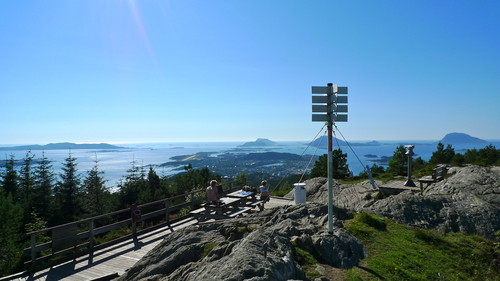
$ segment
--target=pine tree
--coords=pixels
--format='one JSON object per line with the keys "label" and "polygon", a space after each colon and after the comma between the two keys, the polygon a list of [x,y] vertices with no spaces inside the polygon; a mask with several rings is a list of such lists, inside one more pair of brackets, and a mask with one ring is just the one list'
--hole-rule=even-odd
{"label": "pine tree", "polygon": [[34,210],[40,218],[44,220],[48,220],[50,216],[50,210],[53,199],[54,178],[54,174],[52,170],[52,166],[48,158],[46,157],[44,152],[42,152],[42,158],[40,158],[37,166],[35,166],[35,178],[34,201]]}
{"label": "pine tree", "polygon": [[[332,177],[336,179],[342,179],[347,177],[351,174],[347,162],[347,154],[342,152],[340,148],[332,151],[332,170],[333,174]],[[318,177],[328,177],[328,155],[324,154],[318,158],[318,159],[315,163],[315,165],[311,171],[310,176],[311,178]]]}
{"label": "pine tree", "polygon": [[96,156],[95,164],[93,168],[88,171],[83,183],[83,189],[85,193],[84,200],[84,209],[90,216],[94,216],[103,214],[110,209],[110,205],[107,199],[107,195],[109,194],[109,190],[106,186],[106,181],[103,177],[104,171],[99,170],[97,157]]}
{"label": "pine tree", "polygon": [[80,175],[78,174],[76,159],[71,154],[66,158],[62,168],[63,172],[59,174],[60,178],[57,184],[56,194],[57,210],[59,217],[56,221],[58,223],[65,223],[77,220],[81,214],[81,205],[79,200],[80,190]]}
{"label": "pine tree", "polygon": [[2,209],[0,213],[0,276],[8,275],[14,272],[21,261],[22,251],[21,235],[20,234],[23,217],[23,211],[21,206],[14,203],[10,194],[8,195],[0,188],[0,205]]}
{"label": "pine tree", "polygon": [[160,188],[160,178],[156,173],[155,171],[151,166],[148,173],[148,181],[150,196],[150,201],[152,201],[156,200],[156,196],[157,192]]}
{"label": "pine tree", "polygon": [[437,146],[437,151],[433,152],[431,157],[429,161],[429,163],[434,164],[450,164],[455,154],[454,150],[450,144],[447,145],[446,148],[444,146],[440,141]]}
{"label": "pine tree", "polygon": [[15,169],[15,161],[14,156],[12,153],[9,160],[5,159],[5,171],[1,174],[2,180],[3,188],[5,191],[5,195],[11,195],[14,202],[19,202],[19,194],[18,175],[17,171]]}
{"label": "pine tree", "polygon": [[403,176],[407,174],[406,163],[407,159],[406,155],[406,151],[403,145],[399,145],[394,152],[392,158],[389,162],[389,166],[387,170],[387,172],[391,173],[395,175],[399,175]]}
{"label": "pine tree", "polygon": [[34,156],[29,150],[23,160],[23,164],[19,172],[19,177],[20,201],[23,207],[24,212],[25,224],[29,221],[30,214],[35,205],[35,181],[34,172],[32,168],[32,163]]}

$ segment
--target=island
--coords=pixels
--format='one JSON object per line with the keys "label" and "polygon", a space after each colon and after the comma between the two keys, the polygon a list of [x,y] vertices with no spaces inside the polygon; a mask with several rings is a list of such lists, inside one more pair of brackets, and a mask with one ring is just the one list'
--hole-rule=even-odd
{"label": "island", "polygon": [[8,147],[0,147],[1,152],[2,151],[37,150],[50,150],[71,149],[75,150],[80,149],[126,149],[123,147],[117,146],[105,143],[85,143],[79,144],[67,142],[63,142],[61,143],[51,143],[44,145],[36,145],[38,144],[31,145],[27,145]]}
{"label": "island", "polygon": [[239,147],[262,147],[277,146],[278,144],[268,139],[263,138],[259,138],[255,141],[251,142],[247,142],[243,144],[238,146]]}

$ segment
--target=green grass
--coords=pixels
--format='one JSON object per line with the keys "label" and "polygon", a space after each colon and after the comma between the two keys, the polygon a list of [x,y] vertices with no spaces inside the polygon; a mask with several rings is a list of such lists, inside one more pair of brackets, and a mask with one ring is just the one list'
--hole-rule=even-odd
{"label": "green grass", "polygon": [[315,266],[319,263],[317,261],[312,254],[307,251],[302,249],[299,247],[295,246],[294,249],[295,259],[304,271],[305,272],[307,277],[313,280],[314,279],[321,276],[317,271]]}
{"label": "green grass", "polygon": [[367,249],[368,257],[361,261],[359,266],[347,271],[348,280],[500,280],[500,269],[491,265],[494,259],[500,259],[500,250],[497,243],[479,236],[467,236],[459,233],[441,234],[435,231],[420,229],[408,229],[403,225],[397,224],[384,218],[363,213],[356,216],[353,220],[346,223],[346,229],[361,240]]}
{"label": "green grass", "polygon": [[203,258],[207,256],[212,250],[212,249],[218,245],[217,243],[208,243],[204,245],[203,253],[201,254],[201,258]]}

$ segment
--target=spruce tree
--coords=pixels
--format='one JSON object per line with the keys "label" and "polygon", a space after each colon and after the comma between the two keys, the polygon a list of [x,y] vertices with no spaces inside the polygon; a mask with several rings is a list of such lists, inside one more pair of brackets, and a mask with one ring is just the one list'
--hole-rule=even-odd
{"label": "spruce tree", "polygon": [[388,166],[387,172],[388,172],[394,175],[398,175],[402,176],[406,175],[407,171],[406,166],[407,157],[406,156],[406,151],[403,145],[399,145],[394,152],[392,158],[389,162],[389,168]]}
{"label": "spruce tree", "polygon": [[23,207],[25,223],[29,222],[30,214],[35,205],[35,195],[34,197],[35,189],[35,181],[34,172],[32,166],[34,155],[29,150],[23,160],[23,164],[19,172],[19,179],[20,201]]}
{"label": "spruce tree", "polygon": [[1,176],[2,177],[2,181],[4,192],[5,190],[5,195],[11,195],[14,202],[19,202],[19,194],[18,175],[17,171],[15,169],[15,161],[13,153],[12,155],[11,153],[10,158],[11,159],[6,159],[5,162],[5,169]]}
{"label": "spruce tree", "polygon": [[54,181],[55,179],[50,160],[46,157],[44,152],[42,152],[42,158],[40,158],[38,163],[35,167],[35,178],[34,201],[34,210],[41,219],[47,221],[51,215],[50,209],[53,198]]}
{"label": "spruce tree", "polygon": [[57,184],[56,193],[57,213],[60,217],[56,219],[56,223],[67,223],[79,219],[82,211],[79,199],[80,193],[80,175],[78,174],[76,158],[72,157],[71,152],[63,164],[62,171],[59,175],[60,178]]}
{"label": "spruce tree", "polygon": [[[342,152],[340,148],[332,151],[332,170],[333,174],[332,177],[336,179],[344,179],[350,175],[350,171],[347,162],[347,154]],[[323,154],[325,155],[320,156],[315,163],[315,165],[311,171],[310,176],[311,178],[318,177],[328,177],[328,154]]]}
{"label": "spruce tree", "polygon": [[86,212],[91,216],[101,215],[110,210],[108,201],[106,197],[110,193],[106,185],[106,181],[103,176],[104,172],[99,170],[97,157],[95,163],[92,169],[88,171],[83,183],[83,189],[85,193],[84,200],[84,208]]}
{"label": "spruce tree", "polygon": [[148,181],[150,196],[150,201],[152,201],[156,200],[156,196],[158,191],[160,188],[160,178],[156,173],[155,171],[151,166],[148,173]]}
{"label": "spruce tree", "polygon": [[14,203],[10,194],[8,195],[0,188],[0,205],[2,209],[0,213],[0,276],[8,275],[14,272],[20,264],[23,250],[20,232],[23,218],[23,211],[20,205]]}

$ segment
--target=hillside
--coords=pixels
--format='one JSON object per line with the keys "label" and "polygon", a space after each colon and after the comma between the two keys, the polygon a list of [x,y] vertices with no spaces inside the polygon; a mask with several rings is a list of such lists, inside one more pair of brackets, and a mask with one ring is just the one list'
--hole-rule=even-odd
{"label": "hillside", "polygon": [[238,146],[239,147],[266,147],[279,145],[277,143],[272,141],[268,139],[263,138],[259,138],[255,141],[251,142],[247,142],[243,144]]}
{"label": "hillside", "polygon": [[471,136],[467,134],[461,133],[448,133],[440,142],[444,144],[452,144],[450,145],[459,144],[488,144],[488,142],[484,140],[474,137]]}
{"label": "hillside", "polygon": [[89,144],[80,144],[65,142],[61,143],[51,143],[44,145],[28,145],[8,147],[0,147],[0,150],[49,150],[70,149],[124,149],[124,147],[117,146],[105,143],[93,144],[87,143]]}
{"label": "hillside", "polygon": [[331,280],[500,280],[500,250],[497,243],[480,236],[468,236],[464,234],[480,234],[491,238],[500,226],[499,201],[500,189],[500,167],[488,168],[470,166],[451,170],[451,176],[440,183],[433,184],[421,194],[406,192],[385,198],[379,197],[367,181],[360,184],[335,184],[335,229],[332,235],[324,232],[328,223],[327,192],[326,178],[317,178],[306,181],[308,204],[293,205],[263,210],[238,219],[209,222],[184,228],[169,235],[157,246],[125,273],[119,280],[300,280],[326,281]]}

